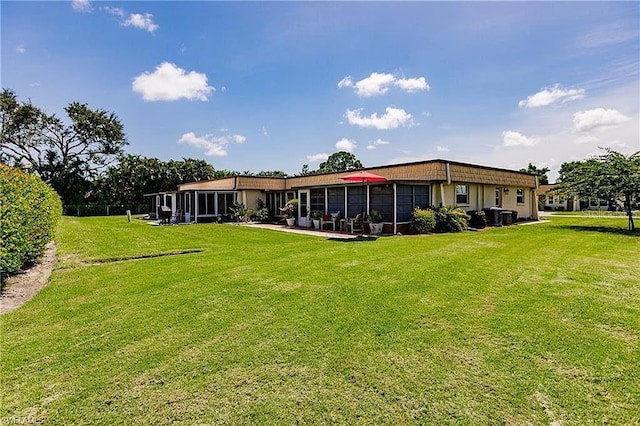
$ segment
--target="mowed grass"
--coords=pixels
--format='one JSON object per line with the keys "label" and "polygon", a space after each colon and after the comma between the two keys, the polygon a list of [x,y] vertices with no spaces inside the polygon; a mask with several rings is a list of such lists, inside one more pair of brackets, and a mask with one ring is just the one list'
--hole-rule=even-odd
{"label": "mowed grass", "polygon": [[627,223],[618,219],[553,217],[548,223],[442,235],[384,237],[373,241],[334,241],[319,237],[283,233],[242,226],[207,224],[188,226],[153,227],[138,220],[114,218],[64,218],[57,238],[60,260],[48,286],[25,306],[2,317],[2,395],[0,419],[36,419],[46,424],[337,424],[583,424],[587,423],[634,424],[640,423],[640,237],[623,231]]}

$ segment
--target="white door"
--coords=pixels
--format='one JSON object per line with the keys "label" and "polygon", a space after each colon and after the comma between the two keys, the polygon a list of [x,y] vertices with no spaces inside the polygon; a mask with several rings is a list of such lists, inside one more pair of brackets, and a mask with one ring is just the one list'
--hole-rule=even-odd
{"label": "white door", "polygon": [[298,209],[298,225],[302,227],[308,227],[307,219],[309,215],[310,207],[310,195],[309,190],[299,190],[298,193],[299,206]]}

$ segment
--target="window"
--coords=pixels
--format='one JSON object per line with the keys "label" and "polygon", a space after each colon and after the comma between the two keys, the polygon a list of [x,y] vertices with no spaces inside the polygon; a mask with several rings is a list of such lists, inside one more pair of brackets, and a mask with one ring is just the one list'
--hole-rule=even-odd
{"label": "window", "polygon": [[524,190],[520,188],[519,187],[516,191],[517,197],[517,204],[523,204],[525,203],[524,194]]}
{"label": "window", "polygon": [[[235,197],[233,193],[218,193],[217,195],[218,207],[217,205],[218,210],[215,214],[222,215],[227,215],[231,213],[230,208],[232,207],[235,200]],[[213,205],[209,204],[209,210],[212,211]]]}
{"label": "window", "polygon": [[375,209],[381,213],[384,221],[393,221],[393,187],[389,185],[370,186],[370,199],[369,212]]}
{"label": "window", "polygon": [[204,193],[198,193],[198,200],[197,198],[198,206],[198,213],[199,215],[203,215],[207,214],[206,198],[206,194]]}
{"label": "window", "polygon": [[468,185],[464,184],[466,185],[457,185],[455,186],[456,196],[456,204],[469,204],[469,202]]}
{"label": "window", "polygon": [[311,189],[310,194],[310,201],[311,211],[321,211],[324,215],[325,211],[325,191],[323,187],[319,189]]}
{"label": "window", "polygon": [[347,204],[348,212],[347,217],[351,218],[355,217],[358,213],[362,213],[366,209],[365,194],[366,188],[363,186],[357,185],[359,186],[349,187],[347,189]]}
{"label": "window", "polygon": [[341,211],[340,217],[345,219],[345,207],[344,209],[345,201],[345,193],[343,187],[336,188],[328,188],[327,193],[328,197],[327,198],[328,209],[326,210],[329,212]]}
{"label": "window", "polygon": [[215,209],[215,193],[207,193],[206,196],[206,201],[207,209],[206,214],[207,214],[211,215],[216,214]]}
{"label": "window", "polygon": [[398,222],[409,222],[411,219],[411,214],[415,207],[425,209],[430,206],[429,196],[430,186],[426,185],[418,185],[414,186],[406,185],[398,185],[397,188],[396,211]]}
{"label": "window", "polygon": [[496,187],[495,190],[495,206],[500,207],[501,205],[501,189],[500,187]]}
{"label": "window", "polygon": [[548,199],[548,204],[550,205],[554,204],[554,198],[553,196],[549,196]]}

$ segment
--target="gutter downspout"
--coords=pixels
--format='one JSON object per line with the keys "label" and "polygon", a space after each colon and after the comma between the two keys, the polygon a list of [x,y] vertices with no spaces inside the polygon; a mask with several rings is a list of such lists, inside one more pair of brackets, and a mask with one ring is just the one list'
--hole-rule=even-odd
{"label": "gutter downspout", "polygon": [[194,223],[198,223],[198,213],[199,209],[198,202],[198,191],[194,191]]}
{"label": "gutter downspout", "polygon": [[[447,185],[450,185],[452,181],[451,180],[450,163],[446,162],[448,163],[445,163],[446,171]],[[444,184],[440,182],[441,200],[441,204],[443,205],[447,205],[445,198]]]}
{"label": "gutter downspout", "polygon": [[538,207],[538,197],[537,192],[539,188],[539,181],[538,176],[535,176],[535,188],[531,193],[531,201],[532,207],[531,205],[532,216],[534,220],[539,220]]}
{"label": "gutter downspout", "polygon": [[397,236],[397,184],[393,182],[393,192],[394,196],[393,198],[394,202],[393,207],[393,234]]}

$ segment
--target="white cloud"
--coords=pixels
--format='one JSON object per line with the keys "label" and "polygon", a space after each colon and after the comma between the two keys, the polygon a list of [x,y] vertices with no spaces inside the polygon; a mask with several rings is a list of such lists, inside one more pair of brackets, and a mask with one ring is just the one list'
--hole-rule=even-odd
{"label": "white cloud", "polygon": [[353,152],[357,145],[356,141],[347,138],[343,138],[336,142],[335,147],[340,151],[342,151]]}
{"label": "white cloud", "polygon": [[134,13],[129,15],[128,19],[123,22],[123,26],[131,26],[148,31],[148,32],[152,33],[160,27],[157,24],[153,23],[153,15],[149,13],[140,14]]}
{"label": "white cloud", "polygon": [[21,45],[16,46],[15,51],[20,54],[22,54],[26,53],[26,47],[24,45],[20,44]]}
{"label": "white cloud", "polygon": [[347,76],[339,82],[338,82],[337,86],[340,88],[347,87],[352,87],[353,85],[352,79],[351,76]]}
{"label": "white cloud", "polygon": [[72,7],[74,11],[79,12],[89,12],[93,9],[89,0],[72,0]]}
{"label": "white cloud", "polygon": [[154,72],[144,72],[133,79],[132,87],[134,92],[140,93],[145,101],[172,101],[184,98],[191,100],[207,101],[207,95],[211,94],[216,89],[207,85],[207,75],[195,71],[187,72],[171,63],[164,62],[157,66]]}
{"label": "white cloud", "polygon": [[105,6],[105,7],[102,8],[102,10],[110,14],[121,17],[124,17],[126,13],[125,12],[123,9],[119,8]]}
{"label": "white cloud", "polygon": [[149,13],[132,13],[130,14],[121,8],[105,6],[100,9],[105,12],[123,19],[120,23],[124,26],[130,26],[144,30],[153,33],[160,27],[153,22],[153,15]]}
{"label": "white cloud", "polygon": [[585,34],[577,40],[576,47],[585,48],[599,48],[610,45],[624,43],[630,40],[638,39],[639,33],[637,25],[627,25],[622,21],[620,22],[606,23],[599,26],[591,27],[588,33]]}
{"label": "white cloud", "polygon": [[596,108],[591,110],[576,112],[573,117],[574,129],[579,132],[586,132],[595,128],[615,126],[623,123],[630,118],[615,109]]}
{"label": "white cloud", "polygon": [[522,146],[526,147],[530,147],[536,145],[539,141],[539,139],[535,137],[528,137],[518,132],[510,131],[503,131],[502,135],[503,139],[503,146],[508,147]]}
{"label": "white cloud", "polygon": [[262,126],[261,131],[264,136],[268,137],[269,135],[267,128],[264,126]]}
{"label": "white cloud", "polygon": [[374,72],[368,77],[355,83],[356,93],[360,96],[367,97],[384,94],[388,91],[389,86],[391,86],[395,80],[395,78],[392,74],[380,73],[376,73]]}
{"label": "white cloud", "polygon": [[347,76],[338,83],[338,88],[349,87],[354,87],[357,96],[368,97],[385,94],[391,86],[395,86],[406,92],[411,93],[422,90],[429,90],[430,87],[424,77],[412,78],[398,78],[392,74],[388,73],[381,73],[373,72],[370,76],[354,83],[351,76]]}
{"label": "white cloud", "polygon": [[387,107],[384,114],[380,117],[376,112],[369,116],[361,116],[361,109],[355,110],[347,110],[345,114],[349,124],[361,127],[372,127],[380,130],[393,129],[400,127],[411,127],[413,124],[413,120],[411,115],[402,109],[391,107]]}
{"label": "white cloud", "polygon": [[534,95],[528,96],[526,100],[519,101],[518,106],[521,108],[533,108],[545,106],[558,102],[563,103],[583,98],[585,95],[585,89],[561,89],[557,83],[556,85],[543,89]]}
{"label": "white cloud", "polygon": [[564,103],[584,98],[585,93],[585,89],[561,89],[557,83],[554,87],[547,87],[535,94],[527,97],[528,98],[518,102],[518,107],[523,108],[536,108],[553,104],[557,102]]}
{"label": "white cloud", "polygon": [[210,156],[215,156],[219,157],[227,155],[226,147],[231,143],[236,143],[240,144],[245,142],[246,138],[241,135],[232,135],[217,137],[216,136],[207,134],[203,136],[197,136],[192,132],[183,134],[177,144],[185,144],[204,149],[206,150],[205,155]]}
{"label": "white cloud", "polygon": [[398,79],[395,83],[396,86],[405,91],[411,93],[418,91],[425,90],[429,90],[430,88],[424,77],[418,77],[420,78]]}
{"label": "white cloud", "polygon": [[370,141],[368,145],[367,144],[367,149],[372,150],[377,148],[378,146],[385,145],[389,144],[389,142],[385,140],[379,138],[373,141]]}
{"label": "white cloud", "polygon": [[317,153],[319,154],[315,154],[306,156],[307,160],[310,162],[316,162],[325,161],[329,158],[329,154],[325,153]]}
{"label": "white cloud", "polygon": [[437,152],[448,152],[449,150],[448,148],[441,146],[437,146],[436,149]]}

